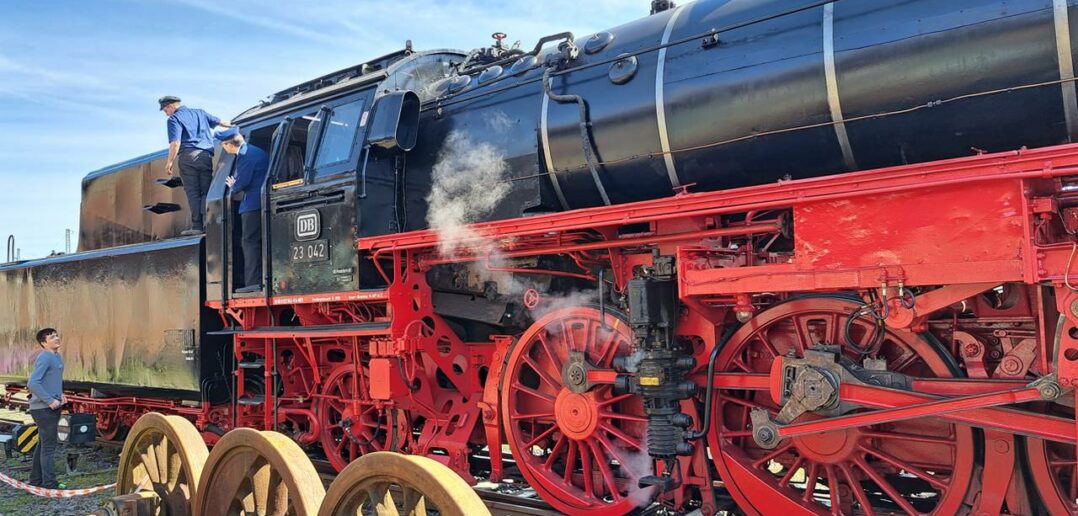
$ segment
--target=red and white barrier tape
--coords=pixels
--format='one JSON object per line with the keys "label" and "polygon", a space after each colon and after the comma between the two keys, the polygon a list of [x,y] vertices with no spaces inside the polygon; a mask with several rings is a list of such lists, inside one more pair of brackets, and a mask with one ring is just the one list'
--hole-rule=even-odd
{"label": "red and white barrier tape", "polygon": [[0,481],[15,488],[23,490],[40,497],[57,498],[67,498],[90,495],[91,494],[113,488],[117,484],[112,484],[81,489],[50,489],[34,486],[0,473]]}

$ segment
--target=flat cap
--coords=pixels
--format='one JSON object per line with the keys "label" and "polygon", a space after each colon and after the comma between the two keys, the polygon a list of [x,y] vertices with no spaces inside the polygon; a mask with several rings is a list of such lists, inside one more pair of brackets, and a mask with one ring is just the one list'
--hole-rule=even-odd
{"label": "flat cap", "polygon": [[218,141],[222,141],[221,142],[229,140],[236,136],[239,132],[237,127],[230,127],[214,134],[214,138]]}
{"label": "flat cap", "polygon": [[162,97],[158,99],[159,107],[160,110],[163,110],[165,106],[177,102],[181,102],[181,98],[174,96],[168,95]]}

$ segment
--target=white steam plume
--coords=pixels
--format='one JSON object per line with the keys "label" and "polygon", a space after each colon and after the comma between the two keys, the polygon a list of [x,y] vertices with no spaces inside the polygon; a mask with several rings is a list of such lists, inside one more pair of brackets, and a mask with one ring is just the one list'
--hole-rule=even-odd
{"label": "white steam plume", "polygon": [[[507,167],[503,155],[493,145],[484,142],[476,143],[465,133],[453,131],[447,137],[433,170],[433,183],[431,192],[428,198],[429,210],[427,217],[428,226],[439,234],[439,246],[441,254],[448,257],[458,256],[463,251],[473,252],[477,250],[471,241],[481,236],[468,226],[494,209],[509,192],[510,186],[504,177]],[[490,241],[485,243],[488,249],[494,247]]]}
{"label": "white steam plume", "polygon": [[[495,241],[477,232],[470,226],[495,209],[510,192],[512,184],[505,178],[508,167],[498,147],[486,142],[476,142],[466,133],[454,131],[447,136],[432,172],[433,185],[428,200],[427,224],[439,235],[439,252],[443,257],[454,258],[475,255],[477,259],[468,269],[482,282],[495,281],[500,293],[507,295],[522,293],[526,288],[510,273],[490,269],[506,268],[508,262]],[[491,125],[505,124],[505,114],[487,121]]]}
{"label": "white steam plume", "polygon": [[[511,187],[507,177],[508,167],[499,148],[491,143],[474,141],[466,132],[454,131],[447,136],[432,172],[432,188],[428,200],[427,224],[439,237],[439,252],[443,257],[452,258],[474,256],[478,258],[469,269],[483,281],[497,281],[501,294],[514,296],[521,293],[528,287],[511,273],[489,269],[509,267],[511,263],[500,250],[498,242],[474,230],[471,226],[493,211],[510,192]],[[551,311],[587,306],[594,306],[598,298],[597,290],[585,290],[556,295],[545,292],[540,306],[535,311],[536,318]],[[625,461],[619,465],[623,476],[634,480],[652,473],[654,462],[645,449],[638,451],[618,446],[621,458]],[[513,122],[506,116],[495,112],[487,122],[497,135],[502,132]],[[648,502],[654,489],[636,489],[634,485],[629,494],[640,506]],[[605,340],[601,334],[597,340]]]}

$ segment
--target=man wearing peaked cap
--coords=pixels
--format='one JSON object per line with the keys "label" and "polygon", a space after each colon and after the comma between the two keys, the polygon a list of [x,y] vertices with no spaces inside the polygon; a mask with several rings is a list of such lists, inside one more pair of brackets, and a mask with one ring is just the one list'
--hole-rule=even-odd
{"label": "man wearing peaked cap", "polygon": [[191,213],[191,228],[182,232],[183,236],[203,233],[203,216],[206,198],[212,178],[212,160],[214,147],[210,130],[218,126],[231,127],[231,123],[209,114],[200,109],[193,109],[182,105],[180,98],[173,96],[165,96],[158,99],[160,110],[168,116],[167,128],[169,144],[169,152],[166,164],[166,170],[169,175],[173,175],[174,164],[178,163],[181,177]]}
{"label": "man wearing peaked cap", "polygon": [[221,148],[227,153],[235,156],[234,175],[225,179],[232,192],[243,192],[243,199],[240,204],[239,209],[241,224],[241,239],[246,286],[236,289],[237,293],[261,292],[262,286],[262,270],[261,205],[263,187],[265,183],[268,167],[268,156],[262,149],[247,143],[236,127],[231,127],[216,134],[215,138],[221,143]]}

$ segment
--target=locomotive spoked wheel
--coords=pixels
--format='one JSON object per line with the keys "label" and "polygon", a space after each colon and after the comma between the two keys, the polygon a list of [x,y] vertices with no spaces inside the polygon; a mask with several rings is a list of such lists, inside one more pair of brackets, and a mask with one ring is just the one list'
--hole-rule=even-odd
{"label": "locomotive spoked wheel", "polygon": [[191,422],[179,416],[148,413],[139,418],[131,429],[122,449],[118,470],[116,491],[117,495],[154,492],[159,500],[160,514],[175,516],[201,514],[194,511],[195,493],[208,452],[200,434]]}
{"label": "locomotive spoked wheel", "polygon": [[367,396],[366,377],[357,377],[355,366],[343,365],[334,370],[327,379],[317,406],[316,411],[322,423],[320,441],[328,460],[337,471],[341,471],[350,463],[364,454],[376,451],[397,451],[404,445],[410,425],[407,413],[401,410],[387,410],[377,407]]}
{"label": "locomotive spoked wheel", "polygon": [[207,460],[197,492],[197,506],[201,515],[219,514],[238,515],[280,515],[315,516],[326,492],[313,465],[299,446],[285,435],[275,432],[240,428],[229,432],[215,445]]}
{"label": "locomotive spoked wheel", "polygon": [[331,484],[319,512],[319,516],[337,516],[367,514],[411,516],[426,516],[432,513],[444,516],[482,516],[491,514],[478,495],[462,478],[446,466],[430,458],[387,452],[375,452],[363,456],[343,470]]}
{"label": "locomotive spoked wheel", "polygon": [[[1027,459],[1032,480],[1045,507],[1052,516],[1078,514],[1078,459],[1074,445],[1031,438],[1026,438]],[[1074,418],[1074,409],[1053,403],[1052,414],[1069,418]]]}
{"label": "locomotive spoked wheel", "polygon": [[608,311],[604,322],[596,308],[580,307],[556,310],[543,316],[524,333],[512,349],[503,373],[501,394],[502,412],[509,446],[522,474],[543,499],[562,512],[576,515],[598,510],[602,514],[623,514],[650,502],[654,495],[654,488],[637,488],[639,478],[652,473],[652,463],[645,446],[646,423],[641,400],[636,395],[615,395],[611,385],[599,385],[586,390],[568,388],[585,376],[580,366],[609,370],[615,357],[629,354],[631,342],[626,322]]}
{"label": "locomotive spoked wheel", "polygon": [[[774,417],[778,409],[766,391],[716,390],[709,446],[724,482],[741,508],[750,513],[783,514],[831,513],[836,514],[955,514],[962,506],[975,462],[975,442],[971,428],[928,418],[830,432],[785,440],[773,451],[757,446],[751,435],[750,411],[757,408],[769,409]],[[755,374],[768,373],[775,358],[793,352],[800,356],[815,343],[842,343],[846,317],[860,305],[856,300],[840,297],[806,297],[785,302],[763,312],[737,330],[722,349],[715,367],[718,372]],[[873,357],[886,359],[889,370],[920,377],[951,377],[954,369],[936,343],[909,332],[889,332]],[[849,332],[853,340],[867,349],[874,325],[870,320],[857,319]],[[796,421],[821,418],[808,413]],[[860,363],[858,354],[849,357]]]}

